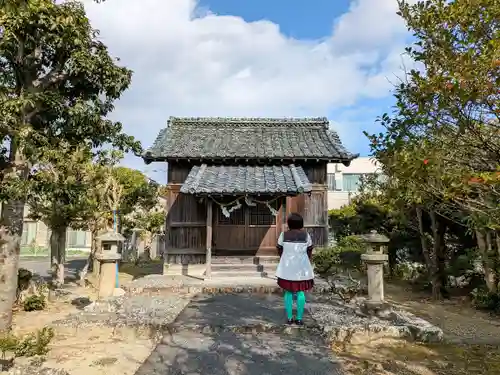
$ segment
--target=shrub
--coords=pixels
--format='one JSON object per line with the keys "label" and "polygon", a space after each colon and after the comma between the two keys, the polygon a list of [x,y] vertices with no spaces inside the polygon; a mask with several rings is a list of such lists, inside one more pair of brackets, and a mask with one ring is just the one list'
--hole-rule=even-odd
{"label": "shrub", "polygon": [[0,336],[0,352],[4,358],[6,353],[12,353],[16,357],[29,357],[48,354],[49,349],[49,345],[54,336],[54,330],[49,327],[45,327],[35,333],[28,334],[27,336],[21,338],[10,333]]}
{"label": "shrub", "polygon": [[319,275],[326,276],[333,272],[337,272],[341,270],[361,270],[362,266],[361,261],[361,254],[366,251],[366,246],[359,238],[352,236],[346,236],[339,241],[336,246],[318,249],[313,256],[313,261],[316,271]]}
{"label": "shrub", "polygon": [[28,312],[33,311],[37,311],[44,310],[46,306],[46,300],[44,296],[42,295],[31,295],[26,298],[23,302],[23,310]]}
{"label": "shrub", "polygon": [[48,347],[50,343],[54,336],[54,332],[53,328],[49,327],[45,327],[35,333],[32,333],[19,340],[14,352],[16,357],[30,357],[38,355],[44,355],[48,353],[49,349]]}
{"label": "shrub", "polygon": [[427,276],[426,271],[425,265],[420,263],[404,261],[399,263],[395,265],[394,270],[394,277],[398,278],[398,279],[414,283],[416,283],[420,281]]}
{"label": "shrub", "polygon": [[500,314],[500,293],[492,293],[488,291],[483,288],[476,288],[471,292],[472,301],[475,307],[479,309],[492,311]]}
{"label": "shrub", "polygon": [[4,334],[0,336],[0,352],[2,355],[2,357],[5,357],[5,354],[9,352],[15,352],[18,343],[18,339],[13,335],[9,333],[8,334]]}

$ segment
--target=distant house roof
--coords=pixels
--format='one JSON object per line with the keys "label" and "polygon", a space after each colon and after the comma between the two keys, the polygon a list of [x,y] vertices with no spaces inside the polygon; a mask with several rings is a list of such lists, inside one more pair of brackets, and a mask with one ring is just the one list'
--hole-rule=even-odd
{"label": "distant house roof", "polygon": [[282,159],[295,160],[319,159],[331,162],[338,162],[347,164],[358,156],[347,151],[342,144],[336,132],[329,129],[329,121],[325,118],[305,118],[289,119],[267,118],[183,118],[171,117],[166,128],[161,130],[154,143],[143,155],[144,162],[163,161],[179,159],[203,160],[248,159],[278,160]]}
{"label": "distant house roof", "polygon": [[285,166],[209,166],[205,163],[200,166],[194,166],[191,170],[180,190],[182,193],[189,194],[209,195],[214,194],[226,195],[249,194],[273,194],[294,195],[311,192],[312,187],[302,167],[293,165]]}

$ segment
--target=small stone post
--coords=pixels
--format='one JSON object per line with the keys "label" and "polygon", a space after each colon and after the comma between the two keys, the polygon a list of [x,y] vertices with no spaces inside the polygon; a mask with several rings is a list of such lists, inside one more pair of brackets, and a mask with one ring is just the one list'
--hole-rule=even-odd
{"label": "small stone post", "polygon": [[99,263],[100,272],[99,275],[99,286],[98,295],[99,299],[113,296],[115,290],[117,277],[117,269],[119,260],[121,260],[121,254],[118,253],[118,244],[126,239],[122,235],[113,231],[109,231],[98,237],[102,246],[102,252],[97,254],[96,255],[96,259]]}
{"label": "small stone post", "polygon": [[368,290],[368,298],[365,302],[365,308],[369,311],[379,311],[385,308],[386,306],[384,298],[384,265],[388,260],[388,255],[384,253],[385,246],[390,241],[386,236],[379,234],[373,229],[370,234],[359,236],[363,241],[369,245],[369,249],[366,253],[361,255],[361,259],[367,264]]}

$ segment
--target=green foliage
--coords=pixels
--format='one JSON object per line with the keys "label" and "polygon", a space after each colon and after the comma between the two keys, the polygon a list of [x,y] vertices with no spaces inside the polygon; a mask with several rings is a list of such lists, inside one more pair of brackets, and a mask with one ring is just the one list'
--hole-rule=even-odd
{"label": "green foliage", "polygon": [[313,262],[316,272],[320,275],[324,277],[331,275],[332,273],[339,272],[346,270],[355,270],[360,271],[362,267],[360,255],[366,251],[366,245],[359,239],[353,236],[342,237],[335,247],[329,247],[316,250],[313,256]]}
{"label": "green foliage", "polygon": [[6,353],[11,352],[15,352],[16,348],[18,344],[18,338],[11,334],[4,334],[0,335],[0,351],[4,357]]}
{"label": "green foliage", "polygon": [[472,6],[466,0],[448,1],[435,0],[416,2],[400,0],[399,13],[414,36],[414,44],[406,49],[408,56],[419,65],[419,69],[410,69],[394,88],[396,104],[392,113],[382,115],[379,120],[386,132],[378,134],[367,134],[373,155],[381,164],[386,179],[370,182],[371,191],[364,196],[376,197],[389,207],[395,225],[389,232],[392,241],[395,233],[411,235],[420,240],[420,252],[432,278],[434,292],[447,276],[469,271],[467,248],[473,248],[468,242],[474,236],[478,240],[477,250],[483,263],[495,275],[487,282],[490,292],[497,293],[500,275],[495,267],[500,263],[500,103],[500,23],[500,3],[496,0],[479,0]]}
{"label": "green foliage", "polygon": [[394,224],[389,210],[378,200],[362,196],[362,199],[355,198],[352,203],[341,208],[329,211],[329,220],[330,226],[335,232],[337,239],[354,234],[363,234],[368,233],[372,230],[376,230],[380,233],[388,234]]}
{"label": "green foliage", "polygon": [[123,197],[119,208],[120,214],[124,216],[130,213],[139,207],[145,210],[148,210],[154,207],[158,201],[158,189],[159,185],[149,179],[141,172],[137,170],[124,167],[114,167],[112,173],[117,181],[123,188]]}
{"label": "green foliage", "polygon": [[496,228],[500,224],[499,185],[500,126],[499,122],[500,56],[500,28],[498,24],[500,17],[500,4],[495,0],[479,0],[473,7],[465,0],[451,2],[439,1],[420,2],[414,5],[404,1],[400,1],[400,14],[416,38],[415,45],[407,49],[408,55],[425,69],[410,71],[404,81],[396,87],[396,107],[392,115],[384,114],[379,120],[387,131],[383,134],[369,136],[374,156],[383,163],[384,173],[390,178],[385,187],[393,189],[395,197],[408,203],[417,204],[458,221],[466,223],[473,229],[480,227]]}
{"label": "green foliage", "polygon": [[41,295],[31,295],[26,298],[23,302],[23,310],[28,312],[35,311],[40,311],[45,309],[46,307],[46,301],[45,296]]}
{"label": "green foliage", "polygon": [[88,204],[87,192],[96,184],[93,163],[93,156],[91,150],[87,148],[74,149],[71,145],[61,145],[61,148],[40,152],[40,158],[30,182],[30,186],[27,203],[30,208],[31,217],[36,220],[42,220],[52,229],[60,227],[68,227],[84,217]]}
{"label": "green foliage", "polygon": [[500,293],[493,293],[489,291],[484,288],[476,288],[471,294],[472,300],[475,307],[479,309],[486,310],[498,313],[500,313]]}
{"label": "green foliage", "polygon": [[[2,191],[5,199],[29,192],[29,186],[25,186],[25,174],[16,172],[23,170],[23,163],[37,164],[41,154],[49,150],[58,150],[61,143],[76,146],[88,146],[94,150],[109,143],[120,149],[140,152],[140,145],[132,138],[122,133],[122,125],[105,117],[113,110],[113,102],[119,98],[131,82],[131,71],[116,64],[103,43],[97,39],[98,31],[91,27],[82,4],[77,1],[55,2],[51,0],[40,0],[33,2],[19,2],[0,8],[0,25],[2,29],[0,44],[0,115],[2,119],[2,144],[0,168],[2,175]],[[10,169],[14,160],[9,160],[8,143],[11,151],[23,152],[21,157],[11,152],[16,158],[15,169]]]}
{"label": "green foliage", "polygon": [[427,282],[427,275],[426,270],[424,265],[420,263],[413,263],[404,261],[406,262],[401,262],[396,264],[393,271],[393,276],[398,279],[410,282],[410,283]]}
{"label": "green foliage", "polygon": [[39,355],[46,355],[49,351],[49,345],[54,336],[54,332],[53,328],[49,327],[45,327],[35,333],[32,333],[20,339],[19,339],[14,352],[16,357],[29,357]]}
{"label": "green foliage", "polygon": [[31,333],[24,337],[17,337],[11,333],[7,333],[0,336],[0,351],[4,357],[6,353],[13,353],[17,357],[29,357],[48,354],[49,349],[49,345],[54,336],[54,330],[50,327],[45,327],[35,333]]}

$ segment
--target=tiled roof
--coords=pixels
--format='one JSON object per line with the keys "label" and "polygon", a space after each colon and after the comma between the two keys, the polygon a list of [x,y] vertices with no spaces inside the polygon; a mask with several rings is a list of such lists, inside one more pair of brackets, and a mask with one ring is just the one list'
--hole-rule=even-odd
{"label": "tiled roof", "polygon": [[329,121],[325,118],[283,119],[267,118],[179,118],[171,117],[168,122],[168,126],[160,132],[152,147],[145,152],[143,157],[146,162],[174,159],[204,159],[209,160],[232,159],[317,159],[347,163],[358,156],[352,154],[345,149],[336,132],[329,130]]}
{"label": "tiled roof", "polygon": [[230,195],[241,194],[283,194],[292,195],[311,192],[312,187],[302,167],[293,165],[285,166],[209,166],[205,163],[200,166],[194,166],[191,170],[180,190],[182,193],[191,194],[226,194]]}

